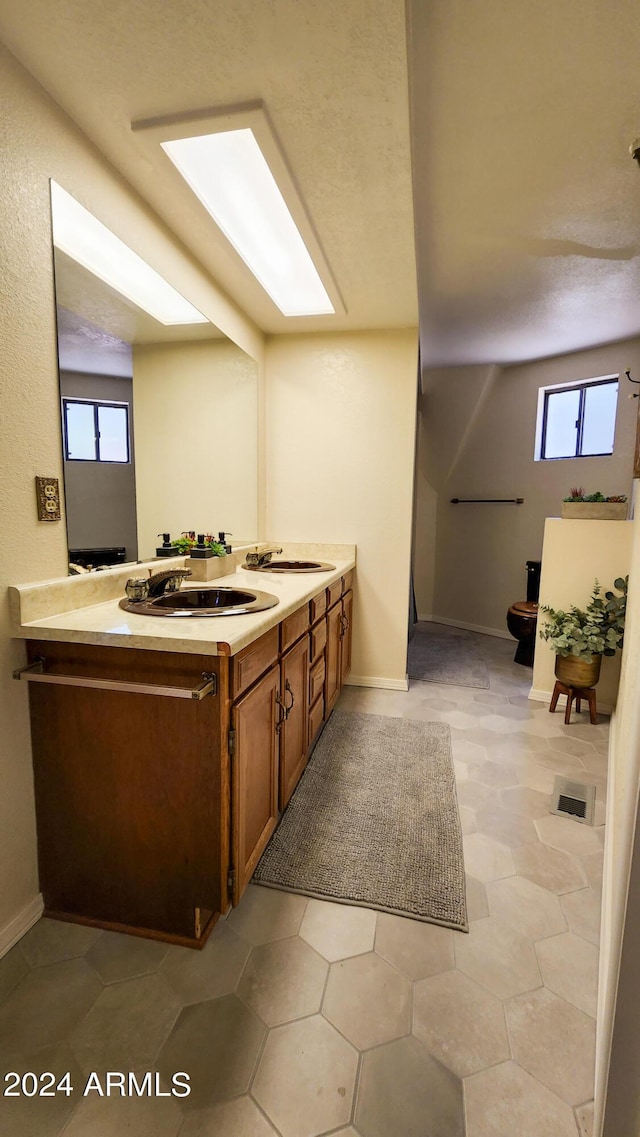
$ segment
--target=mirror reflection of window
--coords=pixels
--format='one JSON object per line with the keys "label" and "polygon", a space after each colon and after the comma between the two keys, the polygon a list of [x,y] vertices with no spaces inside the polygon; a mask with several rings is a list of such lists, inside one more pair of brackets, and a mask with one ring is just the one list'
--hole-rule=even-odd
{"label": "mirror reflection of window", "polygon": [[65,443],[65,459],[70,460],[129,463],[129,448],[128,408],[126,404],[119,405],[63,399],[63,412]]}

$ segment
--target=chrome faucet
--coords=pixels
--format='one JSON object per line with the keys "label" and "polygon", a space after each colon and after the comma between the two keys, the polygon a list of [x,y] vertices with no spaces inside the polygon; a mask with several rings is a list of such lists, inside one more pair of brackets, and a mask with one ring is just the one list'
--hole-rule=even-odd
{"label": "chrome faucet", "polygon": [[271,560],[273,554],[281,554],[283,550],[280,548],[274,548],[269,550],[265,550],[261,552],[249,553],[246,556],[246,563],[252,567],[258,568],[266,566]]}
{"label": "chrome faucet", "polygon": [[151,574],[147,582],[148,590],[147,594],[149,598],[154,598],[169,592],[178,591],[184,578],[191,576],[191,570],[183,568],[176,568],[164,570]]}

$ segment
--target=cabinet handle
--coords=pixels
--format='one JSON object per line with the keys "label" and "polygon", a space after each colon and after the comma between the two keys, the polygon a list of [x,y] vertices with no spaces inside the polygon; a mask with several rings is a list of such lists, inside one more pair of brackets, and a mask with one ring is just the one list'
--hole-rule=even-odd
{"label": "cabinet handle", "polygon": [[282,726],[288,716],[288,711],[283,702],[281,698],[279,693],[276,693],[275,698],[277,706],[282,710],[282,716],[276,723],[275,729],[278,734]]}
{"label": "cabinet handle", "polygon": [[340,618],[341,622],[340,636],[343,637],[346,633],[349,626],[349,622],[348,617],[343,613]]}
{"label": "cabinet handle", "polygon": [[285,694],[288,693],[291,697],[291,701],[285,708],[287,718],[294,705],[295,701],[295,697],[290,685],[289,680],[285,680]]}
{"label": "cabinet handle", "polygon": [[158,695],[166,697],[181,698],[200,701],[209,694],[216,695],[216,675],[202,671],[203,682],[194,689],[153,684],[129,682],[125,681],[47,673],[44,668],[46,662],[45,658],[39,658],[31,665],[13,672],[14,679],[43,683],[74,686],[131,693]]}

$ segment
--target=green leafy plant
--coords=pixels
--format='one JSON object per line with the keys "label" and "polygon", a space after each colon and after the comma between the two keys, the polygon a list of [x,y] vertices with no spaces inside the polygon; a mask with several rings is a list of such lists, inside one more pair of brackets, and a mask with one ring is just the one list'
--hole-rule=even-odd
{"label": "green leafy plant", "polygon": [[556,654],[566,657],[573,656],[579,659],[590,660],[592,656],[600,654],[611,656],[623,647],[628,577],[615,579],[614,586],[618,594],[610,590],[604,593],[596,579],[590,601],[584,611],[572,605],[568,611],[556,610],[547,605],[541,605],[540,609],[547,617],[547,621],[540,629],[539,634],[541,639],[550,643]]}
{"label": "green leafy plant", "polygon": [[[194,534],[185,532],[179,538],[175,539],[171,542],[172,546],[176,548],[177,552],[181,554],[189,555],[192,549],[196,546],[197,542]],[[218,541],[211,535],[205,535],[204,544],[213,551],[214,556],[226,556],[226,551],[225,546]]]}
{"label": "green leafy plant", "polygon": [[575,487],[570,489],[569,495],[563,498],[563,502],[614,502],[623,503],[627,501],[627,494],[606,496],[599,491],[587,495],[583,487]]}

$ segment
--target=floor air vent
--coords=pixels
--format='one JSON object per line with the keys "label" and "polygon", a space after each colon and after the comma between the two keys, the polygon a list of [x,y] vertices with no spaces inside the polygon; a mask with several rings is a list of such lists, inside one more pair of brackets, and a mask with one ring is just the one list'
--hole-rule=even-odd
{"label": "floor air vent", "polygon": [[595,798],[596,786],[573,781],[561,776],[556,776],[551,801],[551,813],[568,818],[590,825],[594,825]]}

